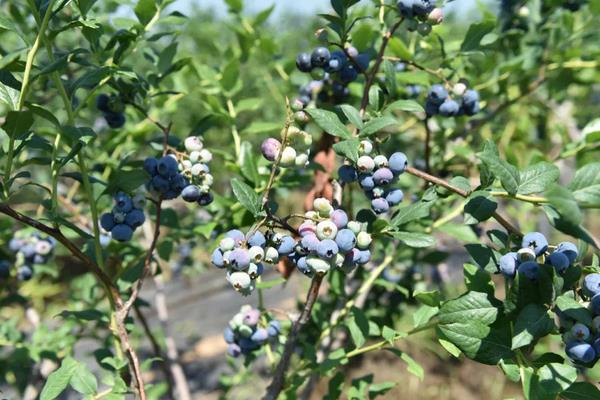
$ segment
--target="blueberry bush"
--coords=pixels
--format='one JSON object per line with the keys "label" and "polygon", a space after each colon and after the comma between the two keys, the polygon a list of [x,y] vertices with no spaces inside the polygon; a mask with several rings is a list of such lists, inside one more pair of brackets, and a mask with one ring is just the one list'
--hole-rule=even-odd
{"label": "blueberry bush", "polygon": [[[176,348],[155,335],[144,315],[155,300],[145,282],[155,287],[190,263],[202,275],[218,267],[233,296],[244,296],[245,304],[223,329],[231,373],[221,379],[223,395],[234,397],[233,387],[259,373],[268,383],[252,398],[279,399],[309,398],[320,381],[328,382],[326,398],[376,398],[403,382],[373,382],[373,375],[346,381],[345,368],[365,353],[387,350],[421,380],[425,370],[412,356],[407,340],[419,334],[449,356],[498,367],[530,399],[599,399],[600,360],[600,265],[597,240],[600,202],[600,85],[600,0],[506,0],[482,2],[419,0],[331,0],[327,13],[273,24],[271,14],[279,2],[252,15],[245,14],[243,0],[225,0],[228,16],[218,17],[192,9],[188,15],[172,0],[21,0],[0,2],[0,386],[19,398],[50,400],[71,394],[87,399],[158,398],[190,399],[190,391]],[[284,290],[291,275],[301,276],[306,292],[295,313],[275,309],[268,301],[269,290]],[[444,279],[440,265],[458,269],[464,280]],[[153,355],[139,350],[144,336],[152,343]]]}

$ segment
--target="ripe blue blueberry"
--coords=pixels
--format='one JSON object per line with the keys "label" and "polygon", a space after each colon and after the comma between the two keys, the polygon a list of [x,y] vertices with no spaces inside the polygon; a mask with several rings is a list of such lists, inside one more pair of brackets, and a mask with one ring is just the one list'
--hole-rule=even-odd
{"label": "ripe blue blueberry", "polygon": [[585,341],[586,340],[590,337],[590,332],[589,328],[585,325],[581,323],[578,323],[574,324],[570,331],[573,336],[579,340]]}
{"label": "ripe blue blueberry", "polygon": [[31,267],[27,265],[22,265],[22,266],[18,268],[16,276],[19,281],[27,281],[31,279],[33,275],[33,271]]}
{"label": "ripe blue blueberry", "polygon": [[432,5],[430,0],[414,0],[413,3],[413,11],[416,16],[425,16],[429,14],[433,9],[435,5]]}
{"label": "ripe blue blueberry", "polygon": [[359,182],[361,187],[365,190],[372,190],[375,186],[375,182],[373,178],[372,174],[360,174],[359,177]]}
{"label": "ripe blue blueberry", "polygon": [[349,229],[341,229],[337,234],[335,240],[340,252],[345,253],[349,252],[355,247],[356,243],[356,235]]}
{"label": "ripe blue blueberry", "polygon": [[113,208],[119,212],[127,213],[128,212],[133,208],[133,204],[131,198],[126,194],[121,192],[116,195],[114,199],[115,201],[115,207]]}
{"label": "ripe blue blueberry", "polygon": [[600,293],[593,295],[590,302],[590,308],[595,315],[600,315]]}
{"label": "ripe blue blueberry", "polygon": [[339,74],[341,81],[345,83],[349,83],[355,80],[358,76],[358,72],[354,66],[349,63],[342,68],[342,69]]}
{"label": "ripe blue blueberry", "polygon": [[166,178],[170,178],[175,176],[178,172],[178,164],[177,160],[173,157],[167,155],[162,157],[158,160],[157,167],[157,173]]}
{"label": "ripe blue blueberry", "polygon": [[578,255],[578,249],[576,245],[570,242],[562,242],[557,245],[556,251],[565,254],[568,258],[570,263],[572,263],[577,259]]}
{"label": "ripe blue blueberry", "polygon": [[328,63],[331,57],[331,55],[328,49],[324,47],[319,47],[314,49],[310,57],[310,62],[313,67],[325,67]]}
{"label": "ripe blue blueberry", "polygon": [[472,89],[466,90],[463,95],[462,100],[463,104],[468,106],[472,106],[478,103],[479,101],[479,95],[477,91]]}
{"label": "ripe blue blueberry", "polygon": [[270,337],[274,337],[278,336],[281,331],[281,327],[279,321],[275,320],[271,320],[268,325],[268,326],[267,330]]}
{"label": "ripe blue blueberry", "polygon": [[345,65],[347,61],[347,57],[343,51],[337,50],[338,51],[331,52],[330,59],[325,69],[329,72],[339,72]]}
{"label": "ripe blue blueberry", "polygon": [[360,250],[358,255],[358,259],[356,262],[357,264],[362,265],[368,263],[371,257],[371,252],[368,250]]}
{"label": "ripe blue blueberry", "polygon": [[339,251],[339,250],[338,246],[334,240],[330,239],[325,239],[318,244],[317,248],[317,252],[321,257],[326,258],[331,258],[336,255]]}
{"label": "ripe blue blueberry", "polygon": [[214,198],[212,194],[210,193],[202,193],[197,202],[200,206],[204,206],[208,205],[213,202]]}
{"label": "ripe blue blueberry", "polygon": [[243,248],[237,248],[232,250],[228,258],[229,265],[238,270],[242,270],[248,267],[250,263],[250,256],[248,250]]}
{"label": "ripe blue blueberry", "polygon": [[164,177],[160,175],[156,175],[152,178],[151,182],[151,186],[153,190],[159,193],[163,194],[169,191],[170,184],[167,178]]}
{"label": "ripe blue blueberry", "polygon": [[523,237],[521,247],[524,248],[530,247],[529,248],[533,249],[537,256],[541,255],[547,250],[548,246],[548,241],[542,233],[538,232],[530,232]]}
{"label": "ripe blue blueberry", "polygon": [[516,252],[509,252],[501,257],[499,261],[499,269],[502,274],[508,277],[514,277],[519,263],[518,258]]}
{"label": "ripe blue blueberry", "polygon": [[557,272],[561,273],[563,272],[569,267],[570,263],[569,258],[563,253],[556,251],[555,251],[547,259],[550,264],[554,267]]}
{"label": "ripe blue blueberry", "polygon": [[371,202],[371,206],[374,212],[378,214],[384,213],[388,211],[389,209],[389,205],[385,198],[374,198]]}
{"label": "ripe blue blueberry", "polygon": [[356,56],[354,60],[360,71],[363,72],[367,70],[369,66],[370,60],[370,58],[368,54],[364,53],[361,53],[357,56]]}
{"label": "ripe blue blueberry", "polygon": [[440,84],[435,84],[431,86],[431,87],[428,93],[428,101],[435,105],[439,106],[448,98],[448,93],[444,86]]}
{"label": "ripe blue blueberry", "polygon": [[113,128],[114,129],[120,128],[124,125],[126,120],[125,115],[121,112],[104,112],[104,117],[109,127]]}
{"label": "ripe blue blueberry", "polygon": [[131,240],[131,239],[133,235],[133,230],[129,225],[125,224],[116,224],[111,231],[111,232],[113,239],[117,240],[122,242]]}
{"label": "ripe blue blueberry", "polygon": [[346,226],[348,222],[348,217],[346,213],[346,212],[341,209],[336,209],[331,213],[330,217],[331,221],[335,224],[338,229],[340,229]]}
{"label": "ripe blue blueberry", "polygon": [[1,260],[0,263],[0,278],[3,279],[7,278],[10,274],[10,264],[9,262],[5,260]]}
{"label": "ripe blue blueberry", "polygon": [[405,170],[408,165],[407,157],[404,153],[400,152],[395,152],[389,157],[388,164],[390,170],[396,175],[402,174]]}
{"label": "ripe blue blueberry", "polygon": [[259,344],[260,344],[264,343],[268,338],[269,337],[267,329],[262,328],[258,328],[252,335],[250,339]]}
{"label": "ripe blue blueberry", "polygon": [[527,261],[519,265],[517,271],[522,274],[526,277],[531,280],[536,280],[538,276],[539,270],[539,266],[537,262],[533,261]]}
{"label": "ripe blue blueberry", "polygon": [[290,236],[284,236],[281,241],[281,242],[278,247],[277,250],[280,256],[288,255],[289,254],[293,251],[295,244],[295,243],[294,239]]}
{"label": "ripe blue blueberry", "polygon": [[392,173],[391,169],[387,168],[378,168],[373,174],[373,179],[376,185],[386,185],[390,183],[394,178],[394,174]]}
{"label": "ripe blue blueberry", "polygon": [[225,235],[225,237],[230,238],[234,240],[234,246],[236,247],[245,240],[245,237],[244,233],[237,229],[235,229],[228,231]]}
{"label": "ripe blue blueberry", "polygon": [[302,72],[310,72],[312,68],[311,61],[311,55],[307,53],[299,53],[296,59],[296,65],[298,69]]}
{"label": "ripe blue blueberry", "polygon": [[149,175],[153,176],[157,174],[157,168],[158,162],[156,158],[150,157],[144,160],[143,168]]}
{"label": "ripe blue blueberry", "polygon": [[223,337],[224,335],[225,342],[229,344],[234,343],[235,339],[235,335],[232,329],[229,326],[224,329]]}
{"label": "ripe blue blueberry", "polygon": [[412,18],[414,14],[413,8],[415,1],[416,0],[401,0],[397,3],[397,7],[399,12],[403,17],[408,18]]}
{"label": "ripe blue blueberry", "polygon": [[225,265],[223,254],[221,250],[217,248],[213,252],[211,256],[211,261],[215,266],[219,268],[223,268]]}
{"label": "ripe blue blueberry", "polygon": [[100,224],[103,229],[107,231],[111,231],[115,225],[115,222],[112,213],[103,213],[100,219]]}
{"label": "ripe blue blueberry", "polygon": [[402,190],[398,189],[392,189],[386,194],[385,198],[389,205],[391,206],[395,206],[399,204],[403,199],[403,194]]}
{"label": "ripe blue blueberry", "polygon": [[200,189],[195,185],[192,184],[187,186],[182,190],[181,195],[182,199],[187,202],[194,202],[198,201],[199,197],[200,197],[201,193]]}
{"label": "ripe blue blueberry", "polygon": [[248,239],[247,242],[249,246],[255,246],[264,247],[266,243],[266,239],[263,233],[259,231],[255,231]]}
{"label": "ripe blue blueberry", "polygon": [[305,275],[310,276],[312,275],[312,271],[308,264],[307,259],[308,258],[304,256],[297,259],[295,264],[299,271]]}
{"label": "ripe blue blueberry", "polygon": [[349,165],[343,165],[338,169],[338,173],[339,179],[342,183],[351,183],[357,180],[358,178],[358,174],[355,168]]}
{"label": "ripe blue blueberry", "polygon": [[96,106],[98,110],[105,112],[110,112],[109,105],[110,97],[105,94],[101,94],[97,96],[96,101]]}
{"label": "ripe blue blueberry", "polygon": [[567,344],[566,351],[568,356],[575,361],[585,363],[589,363],[593,361],[596,357],[596,353],[591,345],[587,343],[577,341]]}
{"label": "ripe blue blueberry", "polygon": [[317,251],[317,248],[320,242],[316,235],[311,233],[306,235],[301,239],[300,244],[303,250],[307,253],[313,253]]}
{"label": "ripe blue blueberry", "polygon": [[460,108],[458,103],[454,100],[450,99],[446,99],[439,107],[438,112],[443,116],[449,117],[450,116],[454,116],[458,114]]}
{"label": "ripe blue blueberry", "polygon": [[228,345],[227,349],[227,353],[234,358],[239,356],[241,354],[241,350],[240,346],[234,343],[232,343]]}
{"label": "ripe blue blueberry", "polygon": [[143,211],[138,209],[134,209],[128,213],[124,222],[128,225],[133,229],[135,229],[140,226],[145,222],[145,216]]}

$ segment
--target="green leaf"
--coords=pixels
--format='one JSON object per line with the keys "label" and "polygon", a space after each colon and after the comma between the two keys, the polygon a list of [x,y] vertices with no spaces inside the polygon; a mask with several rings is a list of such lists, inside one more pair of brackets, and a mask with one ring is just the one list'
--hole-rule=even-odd
{"label": "green leaf", "polygon": [[567,293],[560,296],[556,298],[556,307],[563,313],[567,316],[574,319],[579,322],[584,324],[588,326],[592,326],[592,314],[586,307],[582,306],[579,302],[574,299]]}
{"label": "green leaf", "polygon": [[568,400],[595,400],[600,399],[600,390],[594,385],[590,383],[586,382],[575,382],[560,394],[561,399]]}
{"label": "green leaf", "polygon": [[307,109],[307,111],[317,125],[326,132],[331,135],[340,137],[346,139],[351,138],[351,133],[348,129],[340,120],[336,114],[330,111],[319,109]]}
{"label": "green leaf", "polygon": [[347,104],[342,104],[344,105],[340,105],[340,107],[342,111],[349,121],[351,123],[356,127],[359,129],[363,128],[364,124],[361,117],[359,112],[356,108],[352,106]]}
{"label": "green leaf", "polygon": [[409,222],[427,217],[434,202],[430,201],[420,201],[422,202],[413,203],[407,206],[400,208],[393,217],[390,222],[394,227],[399,227]]}
{"label": "green leaf", "polygon": [[393,54],[398,57],[404,60],[412,60],[412,53],[404,43],[398,36],[395,36],[390,39],[388,47]]}
{"label": "green leaf", "polygon": [[137,4],[134,9],[134,11],[139,21],[145,26],[149,23],[157,12],[158,8],[155,0],[139,0]]}
{"label": "green leaf", "polygon": [[221,81],[221,85],[225,91],[231,91],[235,86],[238,81],[240,73],[240,64],[238,58],[233,58],[224,68],[222,72]]}
{"label": "green leaf", "polygon": [[359,139],[347,139],[349,140],[344,140],[334,144],[333,147],[334,151],[339,155],[345,157],[356,163],[359,156],[358,150],[359,146]]}
{"label": "green leaf", "polygon": [[443,348],[449,353],[453,356],[457,358],[460,356],[461,352],[462,351],[451,342],[447,340],[439,338],[438,341]]}
{"label": "green leaf", "polygon": [[98,383],[96,377],[93,375],[85,364],[79,363],[71,378],[70,383],[71,387],[78,392],[84,394],[88,395],[92,395],[96,393],[98,388]]}
{"label": "green leaf", "polygon": [[555,165],[545,162],[541,162],[530,166],[520,173],[520,181],[517,193],[527,195],[525,194],[540,193],[547,189],[550,184],[555,183],[558,179],[560,174],[559,170]]}
{"label": "green leaf", "polygon": [[480,22],[476,23],[470,25],[468,30],[462,43],[460,48],[461,52],[466,52],[475,50],[479,49],[482,38],[487,34],[492,32],[496,24],[495,20],[491,18],[488,18]]}
{"label": "green leaf", "polygon": [[361,129],[360,134],[362,136],[368,136],[377,132],[389,126],[396,124],[397,122],[395,118],[388,116],[384,116],[372,119],[365,123],[363,129]]}
{"label": "green leaf", "polygon": [[482,161],[492,174],[499,179],[505,190],[512,195],[516,194],[519,186],[520,180],[519,170],[515,167],[504,160],[500,159],[495,145],[491,141],[487,141],[483,151],[477,154],[478,158]]}
{"label": "green leaf", "polygon": [[356,307],[352,307],[351,312],[351,316],[348,321],[346,325],[348,328],[353,341],[357,348],[362,347],[365,343],[369,333],[369,322],[363,311]]}
{"label": "green leaf", "polygon": [[40,395],[40,400],[52,400],[58,397],[67,387],[72,377],[79,365],[77,361],[72,358],[68,357],[62,360],[62,362],[60,367],[49,375]]}
{"label": "green leaf", "polygon": [[33,112],[29,110],[23,111],[9,111],[6,115],[6,117],[2,128],[7,134],[10,138],[16,138],[21,135],[26,133],[33,124],[34,121],[33,116]]}
{"label": "green leaf", "polygon": [[569,186],[575,199],[580,203],[596,205],[600,206],[600,162],[596,162],[585,165],[577,171]]}
{"label": "green leaf", "polygon": [[391,382],[384,382],[370,385],[369,389],[368,390],[369,395],[369,399],[373,399],[377,397],[378,396],[386,394],[386,393],[397,385],[397,382],[393,382],[389,381]]}
{"label": "green leaf", "polygon": [[516,349],[530,344],[535,340],[548,334],[554,329],[554,321],[550,317],[546,308],[538,304],[529,304],[520,311],[515,322],[514,335],[512,339],[512,349]]}
{"label": "green leaf", "polygon": [[440,324],[446,324],[475,321],[481,322],[482,324],[489,325],[495,321],[498,314],[498,309],[490,302],[486,293],[477,292],[471,291],[456,299],[450,300],[443,304],[440,310],[439,317]]}
{"label": "green leaf", "polygon": [[398,110],[410,112],[425,112],[424,108],[415,100],[398,100],[386,106],[386,111],[394,111]]}
{"label": "green leaf", "polygon": [[435,238],[428,234],[416,232],[392,231],[388,233],[396,239],[401,240],[406,246],[418,248],[433,246],[435,243]]}
{"label": "green leaf", "polygon": [[264,133],[268,132],[277,131],[281,129],[281,124],[273,122],[266,122],[256,121],[251,123],[248,127],[243,130],[244,134],[250,135],[253,134]]}
{"label": "green leaf", "polygon": [[438,290],[424,291],[416,289],[413,293],[413,297],[422,303],[431,307],[436,307],[440,305],[441,299],[440,294]]}
{"label": "green leaf", "polygon": [[554,184],[544,193],[549,202],[566,221],[576,225],[580,225],[583,219],[583,215],[573,194],[570,190],[564,187]]}
{"label": "green leaf", "polygon": [[259,214],[262,208],[261,200],[255,190],[248,185],[236,178],[233,178],[231,182],[233,192],[236,197],[242,206],[251,212],[255,216]]}
{"label": "green leaf", "polygon": [[534,393],[536,392],[540,392],[553,398],[558,394],[567,389],[577,380],[577,372],[576,368],[570,365],[555,363],[551,363],[543,366],[537,370],[536,379],[532,384]]}
{"label": "green leaf", "polygon": [[250,143],[245,140],[242,144],[241,160],[239,160],[241,165],[240,168],[243,176],[250,181],[255,184],[259,182],[260,176],[258,170],[257,162],[255,158],[255,152]]}
{"label": "green leaf", "polygon": [[439,310],[438,306],[431,307],[433,306],[423,305],[416,311],[412,314],[414,328],[418,328],[428,323],[432,318],[438,314]]}
{"label": "green leaf", "polygon": [[85,18],[88,12],[97,0],[77,0],[76,3],[83,17]]}
{"label": "green leaf", "polygon": [[149,180],[149,176],[144,169],[135,169],[131,170],[120,170],[112,173],[104,193],[113,194],[122,191],[128,193],[132,192]]}
{"label": "green leaf", "polygon": [[485,221],[492,217],[498,206],[497,202],[495,200],[490,194],[483,191],[477,191],[471,194],[464,208],[465,215],[464,222],[465,224],[470,225]]}
{"label": "green leaf", "polygon": [[596,142],[600,139],[600,118],[596,118],[588,123],[584,128],[581,133],[587,143],[591,143]]}
{"label": "green leaf", "polygon": [[398,349],[394,348],[387,348],[385,349],[393,353],[402,359],[407,365],[407,371],[422,380],[424,379],[424,370],[422,366],[406,353]]}
{"label": "green leaf", "polygon": [[394,95],[397,91],[397,87],[396,72],[394,64],[390,60],[385,60],[383,64],[383,68],[385,79],[385,86],[390,94]]}

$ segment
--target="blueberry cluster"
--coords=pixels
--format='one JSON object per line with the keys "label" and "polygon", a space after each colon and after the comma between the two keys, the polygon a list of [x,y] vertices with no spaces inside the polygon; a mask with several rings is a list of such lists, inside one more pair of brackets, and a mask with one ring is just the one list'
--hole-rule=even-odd
{"label": "blueberry cluster", "polygon": [[111,234],[112,238],[118,241],[123,242],[130,241],[135,230],[145,222],[144,208],[146,200],[143,195],[139,194],[132,197],[125,193],[119,192],[114,197],[114,206],[111,212],[105,213],[101,215],[100,222],[101,227]]}
{"label": "blueberry cluster", "polygon": [[371,254],[369,249],[372,239],[366,231],[366,224],[355,221],[349,221],[348,215],[341,209],[335,209],[326,198],[316,198],[313,203],[313,211],[305,212],[305,219],[298,229],[300,238],[294,247],[294,251],[288,258],[294,263],[301,272],[308,276],[316,274],[325,274],[333,267],[339,268],[346,272],[350,272],[358,265],[364,265],[370,260]]}
{"label": "blueberry cluster", "polygon": [[284,143],[283,144],[278,140],[274,138],[268,138],[264,140],[261,146],[261,151],[265,159],[272,162],[276,160],[281,152],[280,166],[284,167],[303,167],[307,165],[309,161],[310,151],[310,147],[312,143],[312,136],[308,133],[295,126],[290,126]]}
{"label": "blueberry cluster", "polygon": [[544,263],[553,266],[557,273],[562,274],[567,268],[573,264],[578,255],[577,247],[573,243],[567,242],[563,242],[554,247],[553,251],[549,252],[549,245],[547,240],[543,234],[538,232],[530,232],[525,235],[522,240],[521,247],[518,251],[510,252],[502,256],[499,260],[499,271],[507,277],[513,278],[519,272],[529,279],[534,280],[538,278],[539,263]]}
{"label": "blueberry cluster", "polygon": [[249,305],[244,305],[236,315],[230,320],[228,325],[224,331],[224,341],[228,344],[227,353],[231,356],[236,358],[242,354],[246,355],[255,351],[272,340],[278,337],[281,332],[281,326],[278,320],[270,318],[268,314],[261,315],[260,310],[253,308]]}
{"label": "blueberry cluster", "polygon": [[[57,243],[55,239],[51,237],[42,237],[37,233],[11,239],[9,243],[9,248],[16,256],[16,265],[19,265],[16,276],[18,280],[25,281],[31,279],[33,272],[33,265],[38,264],[45,264],[50,258]],[[4,269],[11,267],[4,265]]]}
{"label": "blueberry cluster", "polygon": [[187,153],[169,154],[158,159],[150,157],[144,161],[144,169],[152,177],[146,185],[147,189],[152,192],[160,195],[162,199],[167,200],[176,198],[180,195],[186,202],[195,202],[201,205],[208,205],[214,200],[210,190],[213,180],[208,164],[212,159],[212,154],[208,149],[204,149],[201,139],[195,136],[185,138],[184,145]]}
{"label": "blueberry cluster", "polygon": [[390,186],[397,181],[399,175],[403,173],[408,164],[407,158],[405,154],[400,152],[395,152],[388,158],[383,155],[374,155],[372,158],[373,147],[372,143],[367,140],[360,141],[359,150],[360,156],[355,164],[350,160],[346,160],[347,164],[342,165],[338,171],[338,175],[339,179],[342,184],[351,183],[357,181],[360,185],[371,202],[371,206],[374,212],[378,214],[385,213],[392,207],[397,205],[402,201],[404,196],[402,190]]}
{"label": "blueberry cluster", "polygon": [[436,84],[432,85],[428,93],[425,105],[426,114],[430,117],[438,114],[445,117],[460,116],[466,115],[471,117],[480,111],[479,98],[479,93],[473,89],[468,89],[465,83],[459,82],[453,86],[452,93],[461,99],[457,100],[453,99],[446,88],[441,84]]}
{"label": "blueberry cluster", "polygon": [[255,288],[255,281],[264,271],[263,262],[271,264],[277,263],[281,257],[287,256],[294,251],[295,240],[290,236],[269,230],[264,234],[257,230],[252,230],[245,234],[239,230],[235,229],[227,232],[216,249],[212,252],[211,261],[217,268],[227,268],[226,278],[233,288],[244,295],[250,294]]}
{"label": "blueberry cluster", "polygon": [[104,94],[99,94],[96,99],[96,105],[97,109],[101,111],[107,123],[111,128],[115,129],[120,128],[124,125],[126,120],[124,112],[124,106],[121,100],[116,96],[111,96]]}
{"label": "blueberry cluster", "polygon": [[561,327],[570,327],[562,337],[565,344],[567,354],[574,362],[592,366],[600,357],[600,273],[592,273],[585,276],[583,283],[582,291],[585,296],[590,299],[589,308],[594,317],[591,326],[572,320],[562,313],[558,313],[560,319]]}
{"label": "blueberry cluster", "polygon": [[428,35],[432,29],[432,25],[437,25],[443,22],[443,12],[441,8],[436,8],[432,1],[428,0],[400,0],[397,4],[397,9],[401,16],[407,20],[407,30],[412,31],[418,31],[418,33],[424,36]]}
{"label": "blueberry cluster", "polygon": [[301,72],[310,73],[313,79],[308,85],[300,89],[298,100],[302,107],[306,107],[313,99],[319,99],[320,101],[338,103],[342,102],[349,94],[348,84],[357,79],[359,73],[366,71],[369,67],[370,59],[369,55],[365,53],[359,53],[357,49],[353,47],[346,48],[345,51],[339,50],[331,51],[325,47],[318,47],[311,53],[300,53],[296,59],[296,66]]}

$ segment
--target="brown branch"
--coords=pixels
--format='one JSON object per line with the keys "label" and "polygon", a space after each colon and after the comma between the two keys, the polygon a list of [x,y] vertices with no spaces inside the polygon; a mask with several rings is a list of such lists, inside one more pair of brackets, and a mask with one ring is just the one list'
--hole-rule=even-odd
{"label": "brown branch", "polygon": [[430,160],[431,156],[431,130],[428,123],[430,119],[426,118],[423,121],[426,133],[424,154],[425,162],[425,171],[429,173],[430,172],[431,172]]}
{"label": "brown branch", "polygon": [[[445,188],[459,195],[464,198],[468,198],[469,194],[468,192],[464,190],[454,186],[448,182],[442,179],[429,174],[423,171],[417,169],[413,167],[408,166],[405,171],[410,174],[426,181]],[[494,212],[492,216],[494,219],[508,231],[516,235],[517,236],[522,237],[523,235],[518,228],[513,225],[497,212]]]}
{"label": "brown branch", "polygon": [[309,321],[313,307],[318,297],[319,291],[324,275],[316,275],[312,280],[303,311],[293,325],[287,339],[282,356],[277,366],[271,383],[268,388],[263,400],[276,400],[283,389],[285,384],[286,373],[289,367],[291,359],[299,333],[303,326]]}

